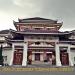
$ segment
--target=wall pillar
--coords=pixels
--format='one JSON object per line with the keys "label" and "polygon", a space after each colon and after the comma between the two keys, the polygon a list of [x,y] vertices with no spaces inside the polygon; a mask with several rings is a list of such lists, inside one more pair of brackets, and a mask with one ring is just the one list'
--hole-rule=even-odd
{"label": "wall pillar", "polygon": [[40,53],[40,61],[44,61],[43,56],[43,55],[44,54]]}
{"label": "wall pillar", "polygon": [[56,57],[56,66],[61,66],[60,55],[59,44],[56,43],[55,45]]}
{"label": "wall pillar", "polygon": [[68,46],[68,50],[67,50],[69,57],[69,66],[74,66],[73,62],[71,58],[70,46],[69,44]]}
{"label": "wall pillar", "polygon": [[32,61],[35,61],[35,53],[32,53]]}
{"label": "wall pillar", "polygon": [[24,44],[23,55],[22,67],[23,66],[27,66],[27,55],[28,45],[26,41]]}

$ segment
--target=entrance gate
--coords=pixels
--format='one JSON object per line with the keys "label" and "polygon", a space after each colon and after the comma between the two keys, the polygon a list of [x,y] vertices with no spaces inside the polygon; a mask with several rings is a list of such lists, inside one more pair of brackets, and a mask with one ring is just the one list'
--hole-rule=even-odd
{"label": "entrance gate", "polygon": [[21,50],[17,50],[14,52],[14,56],[13,63],[15,65],[22,65],[23,55],[23,51]]}
{"label": "entrance gate", "polygon": [[64,65],[69,65],[69,60],[68,53],[64,52],[65,53],[61,53],[60,56],[61,64]]}

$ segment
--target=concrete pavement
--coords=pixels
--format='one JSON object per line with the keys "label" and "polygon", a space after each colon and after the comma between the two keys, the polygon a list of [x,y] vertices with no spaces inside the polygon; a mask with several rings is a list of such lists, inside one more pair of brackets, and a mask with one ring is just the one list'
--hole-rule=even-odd
{"label": "concrete pavement", "polygon": [[37,72],[33,71],[32,72],[28,71],[30,72],[0,72],[0,75],[75,75],[75,71],[71,72],[43,72],[45,71],[41,72]]}
{"label": "concrete pavement", "polygon": [[46,71],[44,72],[71,72],[75,71],[75,68],[73,67],[0,67],[0,72],[20,72],[24,71],[22,72],[27,71],[29,72],[30,71],[42,72]]}
{"label": "concrete pavement", "polygon": [[17,67],[19,66],[13,67],[14,66],[10,67],[0,67],[0,75],[75,75],[75,67],[66,67],[68,66],[60,67],[55,67],[51,66],[53,67],[49,66],[50,67],[47,66],[43,66],[43,64],[40,68],[38,65],[29,65],[26,67]]}

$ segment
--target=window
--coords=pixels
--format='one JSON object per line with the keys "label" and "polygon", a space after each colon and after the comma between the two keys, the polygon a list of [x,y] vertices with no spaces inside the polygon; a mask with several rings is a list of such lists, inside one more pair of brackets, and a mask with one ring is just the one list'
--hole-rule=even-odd
{"label": "window", "polygon": [[43,37],[43,40],[46,40],[46,37]]}
{"label": "window", "polygon": [[39,45],[41,43],[39,42],[35,42],[36,45]]}
{"label": "window", "polygon": [[37,37],[37,39],[40,39],[40,37]]}
{"label": "window", "polygon": [[51,30],[51,28],[47,28],[47,30]]}
{"label": "window", "polygon": [[42,28],[33,28],[36,30],[42,30]]}
{"label": "window", "polygon": [[16,50],[18,48],[23,49],[23,46],[16,45],[15,48]]}
{"label": "window", "polygon": [[65,51],[63,50],[67,51],[68,47],[59,47],[60,51]]}
{"label": "window", "polygon": [[47,30],[55,30],[55,27],[46,27]]}
{"label": "window", "polygon": [[30,39],[34,39],[33,35],[32,37],[31,35]]}
{"label": "window", "polygon": [[47,45],[51,44],[49,43],[51,42],[46,42]]}
{"label": "window", "polygon": [[36,61],[40,61],[40,54],[38,53],[35,54],[35,59]]}
{"label": "window", "polygon": [[30,28],[26,28],[23,30],[28,30]]}
{"label": "window", "polygon": [[17,51],[22,52],[23,50],[23,46],[16,45],[15,47],[15,51]]}
{"label": "window", "polygon": [[7,61],[7,56],[3,56],[3,60],[6,61]]}

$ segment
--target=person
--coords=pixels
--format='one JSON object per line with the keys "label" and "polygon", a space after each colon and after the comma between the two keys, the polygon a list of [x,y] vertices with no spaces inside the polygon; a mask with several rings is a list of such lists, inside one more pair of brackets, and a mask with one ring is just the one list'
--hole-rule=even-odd
{"label": "person", "polygon": [[55,62],[55,57],[56,56],[52,55],[52,63],[54,66]]}
{"label": "person", "polygon": [[29,64],[31,64],[32,60],[32,55],[29,55],[28,60],[29,58],[28,63]]}

